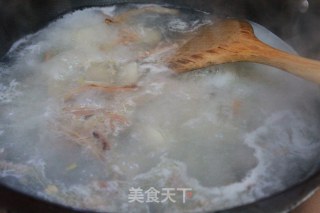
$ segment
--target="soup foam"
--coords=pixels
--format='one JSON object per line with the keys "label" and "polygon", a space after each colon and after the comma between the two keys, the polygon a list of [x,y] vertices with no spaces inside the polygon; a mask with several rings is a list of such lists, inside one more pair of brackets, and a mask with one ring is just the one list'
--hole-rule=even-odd
{"label": "soup foam", "polygon": [[[20,190],[73,207],[109,211],[134,212],[188,212],[225,209],[252,202],[278,192],[307,178],[318,168],[318,154],[320,150],[318,109],[319,105],[319,91],[317,86],[270,67],[251,63],[237,63],[220,65],[184,74],[175,74],[161,62],[163,56],[171,53],[201,26],[214,22],[215,16],[203,13],[179,10],[153,5],[131,5],[84,9],[68,14],[52,23],[44,29],[15,43],[9,52],[10,64],[1,68],[0,101],[1,105],[0,144],[0,179],[13,187],[21,186]],[[187,188],[192,190],[192,195],[183,203],[183,194],[175,193],[175,202],[129,202],[130,190],[140,188],[145,192],[152,187],[160,191],[166,188]],[[253,23],[256,34],[268,43],[290,51],[287,45],[261,26]]]}

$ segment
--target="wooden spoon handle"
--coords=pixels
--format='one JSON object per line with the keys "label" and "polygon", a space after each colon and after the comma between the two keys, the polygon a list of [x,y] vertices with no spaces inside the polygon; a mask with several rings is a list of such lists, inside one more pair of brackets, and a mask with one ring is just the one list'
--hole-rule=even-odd
{"label": "wooden spoon handle", "polygon": [[295,55],[290,54],[286,52],[276,49],[256,39],[256,45],[257,47],[253,49],[250,56],[248,56],[250,61],[264,64],[273,66],[281,69],[295,75],[303,78],[307,80],[312,81],[320,85],[320,62],[318,61],[305,58]]}

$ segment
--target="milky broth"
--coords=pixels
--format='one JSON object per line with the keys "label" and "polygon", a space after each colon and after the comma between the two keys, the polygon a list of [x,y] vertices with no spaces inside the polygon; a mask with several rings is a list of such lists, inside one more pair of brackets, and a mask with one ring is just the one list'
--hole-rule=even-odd
{"label": "milky broth", "polygon": [[[125,5],[109,7],[84,9],[66,15],[52,23],[42,30],[16,42],[6,56],[10,63],[0,64],[0,176],[2,182],[34,195],[70,206],[87,209],[106,211],[135,212],[188,212],[225,209],[251,202],[278,192],[307,178],[318,168],[318,154],[320,150],[319,121],[319,88],[313,84],[271,67],[252,63],[234,63],[215,66],[184,74],[176,74],[165,65],[164,59],[174,52],[177,47],[189,39],[200,26],[215,22],[215,15],[187,10],[179,10],[153,5]],[[174,202],[147,202],[146,192],[144,202],[130,202],[130,192],[140,187],[144,193],[152,187],[158,190],[160,201],[162,189],[175,188]],[[293,51],[284,42],[259,25],[253,23],[255,33],[266,42],[287,51]],[[178,189],[187,188],[193,192],[186,198]]]}

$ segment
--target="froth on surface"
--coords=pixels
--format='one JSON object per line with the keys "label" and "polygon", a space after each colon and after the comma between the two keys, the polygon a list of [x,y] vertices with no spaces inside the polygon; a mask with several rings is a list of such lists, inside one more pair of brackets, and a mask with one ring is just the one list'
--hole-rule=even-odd
{"label": "froth on surface", "polygon": [[[17,42],[9,52],[14,62],[10,67],[6,67],[8,78],[0,84],[0,117],[3,122],[0,126],[0,179],[13,187],[21,186],[21,190],[58,202],[76,207],[106,211],[137,212],[151,212],[155,209],[164,212],[188,212],[224,209],[255,201],[280,191],[305,179],[316,169],[320,149],[318,129],[319,90],[316,86],[268,66],[248,63],[225,64],[186,74],[174,75],[164,64],[158,63],[158,56],[169,52],[187,39],[184,35],[192,32],[202,25],[211,23],[209,15],[200,13],[194,14],[153,5],[132,5],[128,8],[114,7],[85,9],[67,15],[51,24],[46,28]],[[191,188],[194,196],[183,204],[181,194],[175,196],[176,203],[146,203],[128,202],[128,192],[132,186],[146,190],[150,188]],[[292,51],[284,42],[259,25],[254,24],[255,31],[262,39],[269,38],[268,43],[288,51]],[[136,15],[124,22],[117,23],[117,15],[136,8],[147,8],[144,13]],[[127,91],[110,93],[115,87]],[[99,87],[109,88],[104,90],[91,89]]]}

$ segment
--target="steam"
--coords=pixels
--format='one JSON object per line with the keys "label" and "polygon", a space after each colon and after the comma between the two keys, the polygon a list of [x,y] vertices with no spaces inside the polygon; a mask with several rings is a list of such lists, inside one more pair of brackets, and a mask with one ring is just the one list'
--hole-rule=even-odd
{"label": "steam", "polygon": [[302,13],[308,12],[307,11],[309,7],[309,4],[308,0],[301,0],[300,6],[299,7],[299,11]]}

